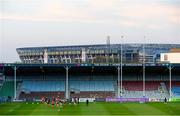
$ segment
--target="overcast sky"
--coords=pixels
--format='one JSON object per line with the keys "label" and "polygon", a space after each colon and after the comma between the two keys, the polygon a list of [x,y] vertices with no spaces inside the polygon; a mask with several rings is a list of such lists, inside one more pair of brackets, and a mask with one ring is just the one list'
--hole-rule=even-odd
{"label": "overcast sky", "polygon": [[[106,36],[109,35],[111,36],[111,43],[121,43],[121,34],[126,36],[124,43],[141,43],[145,41],[148,43],[175,43],[180,44],[180,0],[0,0],[0,62],[13,62],[19,60],[18,56],[16,52],[16,48],[22,47],[37,46],[48,46],[90,44],[99,44],[106,43]],[[146,35],[146,40],[142,39]]]}

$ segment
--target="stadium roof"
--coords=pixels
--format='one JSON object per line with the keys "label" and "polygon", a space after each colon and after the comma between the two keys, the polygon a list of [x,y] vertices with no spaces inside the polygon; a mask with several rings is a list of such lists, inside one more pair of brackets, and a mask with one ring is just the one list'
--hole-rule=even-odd
{"label": "stadium roof", "polygon": [[[29,73],[27,74],[34,73],[42,73],[42,69],[46,72],[57,74],[55,73],[63,73],[65,72],[65,68],[63,67],[67,66],[71,67],[70,70],[70,72],[76,73],[79,72],[84,73],[88,72],[89,73],[93,70],[98,73],[99,72],[103,73],[102,74],[111,72],[115,74],[117,70],[117,63],[116,65],[108,64],[11,64],[7,63],[9,64],[1,64],[1,70],[3,67],[3,69],[6,73],[7,74],[13,75],[13,69],[15,65],[18,69],[18,73],[23,73],[21,74]],[[153,64],[155,65],[150,64],[146,64],[146,72],[149,73],[147,72],[153,73],[151,72],[157,73],[164,72],[164,71],[168,72],[168,68],[169,64]],[[123,67],[123,73],[132,72],[136,73],[138,72],[142,72],[142,64],[124,64]],[[171,65],[173,68],[173,73],[180,73],[180,64],[171,64]]]}
{"label": "stadium roof", "polygon": [[[49,46],[35,47],[29,47],[17,48],[17,50],[20,49],[41,49],[56,48],[74,48],[75,46],[75,48],[90,47],[105,47],[108,45],[106,44],[95,44],[91,45],[75,45],[61,46]],[[173,48],[177,47],[180,48],[180,44],[144,44],[149,47],[153,46],[162,47],[160,46],[167,47],[168,47],[168,46],[172,48],[173,46]],[[122,45],[134,47],[139,47],[143,44],[142,43],[138,43],[134,44],[133,42],[133,44],[129,43],[126,43]],[[121,44],[111,44],[110,43],[111,47],[116,46],[120,46]]]}

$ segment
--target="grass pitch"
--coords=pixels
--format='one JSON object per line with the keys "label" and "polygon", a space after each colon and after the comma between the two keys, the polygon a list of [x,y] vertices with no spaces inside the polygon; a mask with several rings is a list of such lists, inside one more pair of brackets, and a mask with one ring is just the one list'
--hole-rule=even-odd
{"label": "grass pitch", "polygon": [[88,107],[87,105],[86,107],[86,103],[81,103],[77,105],[68,105],[70,104],[65,105],[64,104],[62,108],[56,107],[52,108],[52,106],[49,106],[45,104],[37,103],[31,104],[33,103],[12,103],[0,104],[0,115],[180,115],[180,102],[174,103],[166,103],[168,104],[162,103],[142,103],[144,104],[136,103],[112,103],[100,102],[96,102],[94,103],[89,103]]}

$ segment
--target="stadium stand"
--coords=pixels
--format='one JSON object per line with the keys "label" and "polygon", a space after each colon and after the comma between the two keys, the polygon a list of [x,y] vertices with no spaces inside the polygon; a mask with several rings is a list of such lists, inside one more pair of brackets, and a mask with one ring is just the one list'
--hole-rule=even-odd
{"label": "stadium stand", "polygon": [[[172,81],[171,85],[172,83],[172,88],[171,89],[173,97],[178,98],[176,97],[180,97],[180,81]],[[169,82],[166,83],[168,88],[169,90]]]}
{"label": "stadium stand", "polygon": [[[146,84],[146,89],[145,96],[152,99],[162,99],[166,97],[167,99],[169,96],[169,95],[167,91],[167,89],[162,86],[163,84],[163,82],[155,81],[148,81],[144,84]],[[139,98],[143,97],[143,89],[142,84],[143,84],[141,80],[141,82],[139,81],[125,81],[127,82],[123,82],[123,97],[128,98]]]}
{"label": "stadium stand", "polygon": [[180,97],[180,86],[176,87],[172,87],[172,92],[174,97]]}
{"label": "stadium stand", "polygon": [[1,88],[3,84],[5,79],[4,78],[3,73],[0,73],[0,88]]}
{"label": "stadium stand", "polygon": [[[50,80],[38,81],[28,80],[24,80],[22,83],[21,88],[21,92],[19,98],[22,99],[26,98],[31,99],[35,98],[38,99],[42,97],[43,96],[47,96],[51,97],[55,95],[57,95],[57,93],[61,93],[62,96],[64,96],[65,86],[65,81],[55,80],[54,81]],[[91,97],[95,98],[99,98],[114,97],[114,88],[113,81],[72,81],[72,80],[68,83],[70,84],[70,88],[71,96],[74,97],[83,97],[87,98]]]}
{"label": "stadium stand", "polygon": [[[70,85],[70,91],[71,97],[76,97],[95,98],[100,98],[115,97],[115,92],[114,81],[92,81],[94,80],[88,81],[72,81],[72,79],[69,83]],[[51,81],[47,80],[41,81],[32,81],[26,80],[22,82],[20,98],[40,98],[44,95],[47,95],[51,97],[59,92],[60,94],[64,96],[65,86],[65,81]],[[147,83],[146,81],[146,97],[151,98],[162,98],[168,97],[168,90],[163,86],[164,84],[163,82],[157,81],[156,82],[152,81],[148,81]],[[142,97],[143,93],[142,90],[142,82],[136,81],[128,81],[124,82],[123,83],[123,97],[128,98],[138,98]]]}
{"label": "stadium stand", "polygon": [[[90,76],[71,76],[70,79],[69,84],[70,94],[72,98],[73,96],[80,97],[88,97],[98,98],[115,97],[115,94],[117,90],[116,86],[117,86],[113,76],[103,76],[93,76],[93,78]],[[59,78],[59,76],[55,75],[57,76],[47,76],[44,78],[36,76],[36,78],[32,77],[21,77],[23,78],[20,89],[19,98],[40,98],[44,95],[47,95],[52,97],[53,95],[57,95],[58,91],[63,96],[64,96],[65,88],[65,80],[63,77]],[[146,97],[151,98],[160,98],[162,99],[166,97],[168,98],[169,97],[168,86],[168,82],[156,81],[146,81]],[[143,94],[142,81],[123,81],[123,97],[128,98],[138,98],[142,97]],[[177,82],[173,82],[173,85],[179,85],[179,83]],[[129,78],[131,77],[126,77]]]}
{"label": "stadium stand", "polygon": [[115,93],[110,91],[104,91],[106,92],[98,91],[95,92],[93,91],[85,92],[87,91],[83,91],[79,93],[71,93],[71,97],[87,98],[111,98],[115,97]]}
{"label": "stadium stand", "polygon": [[30,91],[28,92],[39,92],[37,91],[46,92],[60,91],[64,91],[65,90],[64,86],[65,88],[64,83],[66,82],[62,81],[23,81],[22,85],[21,87],[22,91],[26,92]]}
{"label": "stadium stand", "polygon": [[[33,92],[40,91],[45,92],[50,91],[48,92],[57,91],[65,91],[65,81],[49,81],[45,80],[47,81],[23,81],[22,87],[21,87],[23,91],[28,91]],[[81,91],[114,91],[113,85],[113,81],[70,81],[70,88],[75,89]]]}
{"label": "stadium stand", "polygon": [[[142,81],[125,81],[127,82],[123,82],[123,87],[124,85],[125,90],[134,91],[143,91],[143,85],[142,87],[143,83]],[[160,82],[148,81],[146,81],[145,85],[146,83],[146,91],[157,90],[158,90],[159,86],[160,86]]]}
{"label": "stadium stand", "polygon": [[14,82],[12,81],[5,81],[1,89],[0,90],[0,96],[7,96],[5,97],[10,96],[12,97],[14,93]]}
{"label": "stadium stand", "polygon": [[38,100],[42,98],[43,97],[47,97],[52,98],[53,96],[57,96],[57,94],[60,98],[64,98],[65,96],[64,97],[64,92],[44,92],[38,91],[40,92],[33,92],[27,93],[21,92],[20,96],[19,94],[19,99],[24,100],[29,100],[38,99]]}
{"label": "stadium stand", "polygon": [[[68,91],[66,95],[65,93],[66,71],[63,64],[30,64],[32,65],[24,64],[16,64],[20,66],[17,71],[17,89],[16,98],[23,99],[39,99],[43,96],[50,97],[60,95],[61,98],[66,98],[67,94],[69,93],[68,97],[99,98],[107,98],[109,97],[114,98],[118,96],[118,88],[117,83],[118,75],[117,66],[98,66],[100,65],[95,66],[93,65],[94,68],[92,72],[92,66],[81,66],[77,66],[73,64],[68,64],[73,66],[69,69],[68,76]],[[145,97],[152,99],[164,99],[165,97],[169,99],[169,73],[166,65],[157,64],[159,66],[146,66],[146,80],[145,84],[146,86]],[[140,98],[144,97],[143,94],[142,71],[142,67],[140,63],[136,66],[132,65],[123,67],[123,73],[122,77],[123,81],[123,87],[122,98]],[[1,96],[9,95],[14,97],[15,93],[14,92],[14,72],[13,68],[11,68],[8,64],[5,68],[5,78],[6,80],[0,92]],[[173,95],[178,95],[178,88],[173,88],[174,87],[179,87],[180,83],[178,81],[179,71],[180,67],[174,67],[172,74],[172,86]],[[6,89],[10,87],[12,89]]]}
{"label": "stadium stand", "polygon": [[[108,97],[112,98],[116,95],[115,94],[114,92],[108,92],[96,91],[98,92],[91,91],[87,92],[87,91],[85,92],[84,91],[77,93],[71,92],[70,95],[72,97],[87,98],[108,98]],[[60,98],[64,98],[65,96],[64,97],[64,92],[33,92],[27,93],[21,92],[20,97],[19,95],[19,99],[41,99],[42,97],[43,96],[51,98],[54,96],[60,96]]]}
{"label": "stadium stand", "polygon": [[[159,92],[158,90],[153,90],[155,91],[146,91],[145,93],[145,97],[152,99],[164,99],[166,97],[167,99],[169,95],[164,93]],[[143,96],[143,91],[124,91],[123,97],[128,98],[142,98]]]}

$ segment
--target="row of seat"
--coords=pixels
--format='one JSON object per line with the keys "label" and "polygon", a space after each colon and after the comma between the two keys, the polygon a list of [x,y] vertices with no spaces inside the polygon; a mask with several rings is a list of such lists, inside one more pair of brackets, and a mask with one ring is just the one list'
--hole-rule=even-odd
{"label": "row of seat", "polygon": [[[123,82],[123,86],[125,90],[136,91],[143,91],[143,82],[141,81],[125,81],[127,82]],[[147,91],[158,90],[159,86],[160,86],[160,82],[156,81],[146,81],[145,84],[145,90]]]}
{"label": "row of seat", "polygon": [[[145,91],[145,95],[147,98],[156,99],[162,99],[167,98],[170,96],[166,93],[164,93],[157,91],[159,90],[154,90],[150,91]],[[123,97],[128,98],[139,98],[143,97],[144,93],[143,95],[143,91],[126,91],[123,93]]]}
{"label": "row of seat", "polygon": [[[69,88],[70,90],[83,91],[114,91],[114,88],[113,81],[70,81],[69,84]],[[65,81],[23,81],[22,88],[21,86],[22,90],[27,91],[65,91]]]}
{"label": "row of seat", "polygon": [[[65,92],[32,92],[30,93],[21,93],[19,97],[19,99],[31,99],[35,98],[36,99],[41,99],[44,95],[44,97],[48,97],[50,98],[59,96],[60,98],[64,98],[65,96]],[[101,92],[86,92],[74,93],[70,93],[70,97],[86,98],[107,98],[111,97],[109,98],[115,97],[115,96],[114,92],[103,92],[99,91]]]}
{"label": "row of seat", "polygon": [[172,87],[173,96],[176,97],[180,97],[180,85],[178,86]]}
{"label": "row of seat", "polygon": [[2,88],[0,88],[0,96],[4,97],[4,96],[8,97],[6,96],[11,96],[11,98],[14,94],[14,82],[12,81],[5,81],[3,84]]}

